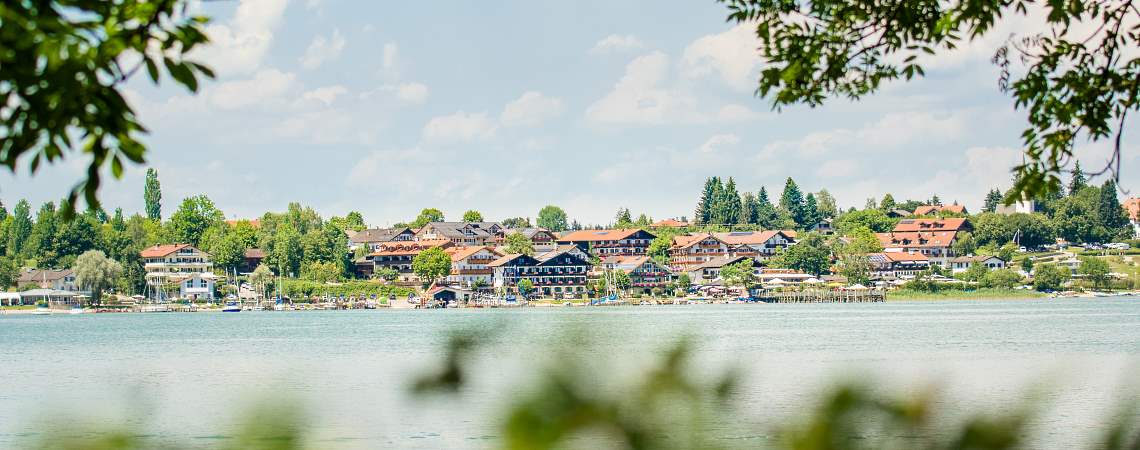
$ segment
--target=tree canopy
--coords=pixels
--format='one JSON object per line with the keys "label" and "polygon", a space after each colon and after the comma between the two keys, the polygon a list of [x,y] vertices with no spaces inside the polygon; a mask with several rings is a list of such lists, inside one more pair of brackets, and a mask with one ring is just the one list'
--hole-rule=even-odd
{"label": "tree canopy", "polygon": [[830,97],[860,98],[877,92],[885,82],[898,79],[908,80],[925,75],[923,65],[960,46],[980,43],[1003,20],[1024,20],[1033,22],[1026,34],[1010,36],[994,52],[993,62],[999,67],[998,88],[1012,97],[1015,108],[1025,110],[1029,124],[1022,134],[1025,162],[1015,167],[1016,183],[1007,202],[1061,190],[1060,174],[1072,157],[1076,143],[1115,138],[1115,154],[1106,170],[1119,179],[1121,136],[1127,115],[1136,109],[1140,83],[1140,61],[1132,50],[1138,47],[1140,37],[1133,26],[1140,13],[1131,1],[1111,0],[1100,2],[942,2],[932,1],[868,2],[857,0],[831,0],[774,2],[766,0],[719,0],[729,8],[728,20],[754,27],[764,65],[759,78],[756,95],[770,98],[775,108],[801,103],[818,107]]}
{"label": "tree canopy", "polygon": [[539,211],[537,219],[537,226],[555,232],[559,232],[567,230],[567,213],[561,208],[554,205],[547,205]]}
{"label": "tree canopy", "polygon": [[105,168],[118,179],[128,163],[143,163],[146,149],[140,138],[146,129],[123,96],[123,84],[143,69],[156,85],[164,73],[189,91],[197,91],[200,77],[213,78],[212,70],[184,57],[207,40],[204,17],[186,13],[187,0],[148,1],[56,0],[50,1],[6,2],[0,12],[4,25],[0,37],[0,95],[0,122],[0,161],[13,172],[21,161],[27,161],[33,173],[43,164],[78,155],[90,155],[85,178],[70,191],[64,212],[69,219],[81,192],[89,206],[98,207],[98,191]]}

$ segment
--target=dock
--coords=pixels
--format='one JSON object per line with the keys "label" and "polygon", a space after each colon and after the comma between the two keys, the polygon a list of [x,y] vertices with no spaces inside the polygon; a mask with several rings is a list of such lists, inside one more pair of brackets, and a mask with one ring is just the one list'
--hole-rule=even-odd
{"label": "dock", "polygon": [[863,289],[859,290],[845,289],[806,289],[790,291],[776,291],[772,292],[762,291],[755,296],[759,301],[769,303],[867,303],[884,302],[886,297],[886,291],[879,289]]}

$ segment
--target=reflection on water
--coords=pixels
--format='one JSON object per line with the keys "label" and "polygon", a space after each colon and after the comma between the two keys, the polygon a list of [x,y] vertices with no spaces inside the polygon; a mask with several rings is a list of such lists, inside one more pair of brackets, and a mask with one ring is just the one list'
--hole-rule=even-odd
{"label": "reflection on water", "polygon": [[[808,413],[804,407],[836,379],[874,379],[872,390],[913,392],[933,384],[943,393],[938,405],[950,413],[1012,409],[1029,387],[1047,381],[1046,413],[1031,423],[1044,446],[1063,447],[1086,443],[1103,430],[1102,420],[1118,403],[1121,384],[1134,376],[1140,354],[1140,299],[1108,299],[860,304],[751,305],[485,310],[300,312],[52,316],[0,316],[0,399],[0,447],[19,446],[61,422],[113,420],[167,439],[211,448],[232,437],[240,427],[277,421],[283,411],[251,413],[247,407],[267,398],[291,399],[303,404],[306,415],[300,426],[318,448],[484,448],[498,439],[499,419],[510,400],[533,392],[542,368],[559,356],[549,350],[558,344],[574,350],[586,363],[580,374],[604,390],[625,385],[681,335],[692,336],[694,377],[716,377],[728,367],[740,367],[741,383],[734,392],[742,412],[717,426],[720,438],[765,443],[775,421]],[[408,391],[414,376],[435,368],[453,329],[486,330],[491,339],[471,356],[474,375],[458,396],[414,397]]]}

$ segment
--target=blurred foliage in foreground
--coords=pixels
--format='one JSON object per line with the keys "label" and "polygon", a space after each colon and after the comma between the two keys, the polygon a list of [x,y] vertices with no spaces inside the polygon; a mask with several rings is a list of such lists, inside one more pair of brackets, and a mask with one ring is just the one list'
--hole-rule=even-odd
{"label": "blurred foliage in foreground", "polygon": [[[723,434],[746,416],[735,410],[733,400],[740,376],[730,371],[715,380],[690,376],[691,342],[682,340],[662,354],[659,361],[631,383],[615,389],[598,385],[600,374],[612,373],[590,365],[580,353],[556,348],[555,363],[534,375],[538,385],[515,398],[501,418],[499,445],[506,449],[598,448],[637,449],[703,449],[764,448],[795,450],[865,449],[992,450],[1032,448],[1029,423],[1041,405],[1030,399],[1003,411],[971,415],[959,420],[940,413],[933,390],[898,397],[880,394],[867,383],[846,383],[829,390],[818,402],[804,406],[804,415],[767,430],[757,430],[765,439],[725,439]],[[213,448],[233,449],[286,450],[306,448],[305,443],[297,407],[279,407],[256,410],[257,417],[274,417],[245,428]],[[484,337],[468,333],[457,333],[451,336],[445,358],[437,370],[414,381],[411,391],[418,396],[449,396],[458,393],[474,376],[468,366]],[[185,445],[157,443],[143,434],[120,431],[108,433],[49,434],[38,448],[88,450],[189,448]],[[1120,396],[1123,408],[1106,420],[1105,432],[1092,448],[1107,450],[1140,450],[1140,423],[1135,395]]]}

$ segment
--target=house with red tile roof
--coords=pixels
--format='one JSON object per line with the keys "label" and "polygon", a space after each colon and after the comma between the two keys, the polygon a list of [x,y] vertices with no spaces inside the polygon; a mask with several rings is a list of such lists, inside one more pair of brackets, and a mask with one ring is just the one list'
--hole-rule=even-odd
{"label": "house with red tile roof", "polygon": [[674,236],[669,251],[670,258],[669,265],[672,270],[684,272],[690,268],[701,264],[715,258],[728,255],[729,245],[718,238],[709,233],[697,233],[693,234]]}
{"label": "house with red tile roof", "polygon": [[1133,197],[1126,200],[1123,205],[1127,211],[1134,230],[1134,238],[1140,239],[1140,198]]}
{"label": "house with red tile roof", "polygon": [[876,234],[886,253],[919,253],[926,256],[933,263],[948,267],[950,259],[955,256],[952,250],[952,246],[957,236],[958,231],[896,231]]}
{"label": "house with red tile roof", "polygon": [[400,279],[407,281],[416,279],[412,267],[412,262],[415,257],[425,250],[438,247],[445,250],[455,245],[448,239],[436,239],[434,240],[404,241],[393,241],[380,243],[375,251],[355,261],[355,271],[359,277],[369,277],[381,269],[388,268],[395,270],[399,275]]}
{"label": "house with red tile roof", "polygon": [[651,294],[653,288],[662,288],[672,281],[672,272],[666,267],[658,263],[648,256],[611,256],[601,260],[600,268],[607,270],[621,270],[629,275],[631,283],[631,289]]}
{"label": "house with red tile roof", "polygon": [[898,222],[892,231],[897,232],[922,232],[945,231],[972,231],[972,226],[967,218],[919,218],[915,219],[903,219]]}
{"label": "house with red tile roof", "polygon": [[443,250],[450,256],[452,263],[451,272],[444,281],[449,285],[455,286],[472,287],[478,285],[487,286],[491,285],[493,271],[488,264],[501,257],[503,253],[491,247],[483,246],[451,246]]}
{"label": "house with red tile roof", "polygon": [[795,232],[780,230],[768,230],[766,231],[747,231],[735,232],[713,233],[713,236],[729,245],[729,255],[739,255],[752,257],[758,261],[762,261],[774,256],[777,252],[790,246],[795,243]]}
{"label": "house with red tile roof", "polygon": [[[195,300],[214,300],[215,277],[212,272],[213,266],[210,255],[189,244],[166,244],[152,246],[141,251],[139,256],[143,259],[148,295],[153,300],[169,300],[175,298]],[[178,285],[177,293],[168,291],[170,285]]]}
{"label": "house with red tile roof", "polygon": [[658,221],[651,224],[650,226],[656,228],[682,228],[690,226],[689,222],[670,218]]}
{"label": "house with red tile roof", "polygon": [[868,254],[867,257],[872,269],[871,277],[885,279],[897,279],[903,277],[912,277],[918,273],[929,269],[931,263],[929,258],[921,253],[913,252],[884,252]]}
{"label": "house with red tile roof", "polygon": [[656,236],[649,232],[642,229],[609,229],[607,230],[583,230],[567,233],[558,239],[558,244],[572,244],[594,256],[602,257],[613,256],[632,256],[645,255],[649,245]]}

